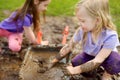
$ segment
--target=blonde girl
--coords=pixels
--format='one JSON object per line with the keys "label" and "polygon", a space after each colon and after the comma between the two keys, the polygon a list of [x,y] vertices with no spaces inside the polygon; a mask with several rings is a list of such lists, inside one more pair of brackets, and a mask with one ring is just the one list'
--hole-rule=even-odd
{"label": "blonde girl", "polygon": [[111,19],[111,17],[109,11],[109,0],[80,0],[80,1],[77,5],[76,11],[76,15],[79,21],[80,26],[79,28],[74,35],[70,42],[66,45],[60,50],[60,54],[56,56],[56,58],[51,62],[52,64],[52,66],[68,54],[72,49],[74,45],[81,41],[82,43],[82,50],[83,52],[74,57],[71,62],[73,64],[69,66],[68,65],[67,70],[72,74],[79,74],[81,73],[90,71],[97,68],[97,67],[102,66],[105,70],[106,71],[103,76],[102,79],[103,80],[111,80],[112,75],[116,74],[120,72],[120,56],[117,51],[117,48],[116,48],[119,44],[118,36],[116,30],[116,28]]}

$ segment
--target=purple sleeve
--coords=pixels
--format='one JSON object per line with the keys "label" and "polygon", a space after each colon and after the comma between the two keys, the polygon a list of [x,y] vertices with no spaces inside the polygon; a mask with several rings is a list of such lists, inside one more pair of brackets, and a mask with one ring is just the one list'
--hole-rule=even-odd
{"label": "purple sleeve", "polygon": [[109,32],[109,37],[108,35],[104,41],[103,46],[103,48],[112,49],[112,50],[118,46],[119,44],[118,36],[117,33],[110,34]]}
{"label": "purple sleeve", "polygon": [[75,42],[79,42],[82,38],[82,34],[83,34],[81,29],[80,29],[77,31],[76,32],[73,37],[73,41]]}
{"label": "purple sleeve", "polygon": [[25,16],[24,20],[24,24],[22,24],[26,27],[30,27],[32,23],[32,17],[30,16]]}

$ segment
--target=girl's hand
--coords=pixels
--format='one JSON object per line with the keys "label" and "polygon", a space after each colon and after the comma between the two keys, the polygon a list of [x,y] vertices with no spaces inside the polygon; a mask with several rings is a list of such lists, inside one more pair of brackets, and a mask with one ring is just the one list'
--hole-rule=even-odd
{"label": "girl's hand", "polygon": [[48,45],[49,43],[49,41],[41,41],[41,44],[44,45]]}
{"label": "girl's hand", "polygon": [[74,67],[71,65],[66,67],[68,71],[71,75],[80,74],[81,71],[79,66],[75,67]]}

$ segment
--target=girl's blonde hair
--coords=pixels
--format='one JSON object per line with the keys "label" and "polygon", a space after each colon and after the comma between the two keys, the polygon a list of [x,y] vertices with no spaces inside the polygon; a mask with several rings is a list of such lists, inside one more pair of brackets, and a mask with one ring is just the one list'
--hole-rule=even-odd
{"label": "girl's blonde hair", "polygon": [[[111,19],[110,13],[109,10],[109,0],[80,0],[79,4],[78,2],[76,9],[77,7],[76,11],[76,13],[78,9],[79,10],[81,6],[85,8],[88,13],[91,17],[95,18],[99,17],[100,18],[100,22],[94,29],[92,33],[93,35],[93,42],[96,42],[98,37],[100,34],[103,28],[105,29],[116,30],[116,27],[113,23]],[[84,32],[83,39],[83,45],[86,41],[87,37],[87,32]]]}

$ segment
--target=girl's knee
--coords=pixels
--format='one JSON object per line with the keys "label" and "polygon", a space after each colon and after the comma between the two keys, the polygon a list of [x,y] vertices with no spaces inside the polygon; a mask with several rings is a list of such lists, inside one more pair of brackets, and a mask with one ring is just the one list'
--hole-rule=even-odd
{"label": "girl's knee", "polygon": [[71,60],[72,66],[76,67],[74,66],[77,66],[77,62],[73,59]]}
{"label": "girl's knee", "polygon": [[81,64],[82,64],[82,60],[75,57],[75,58],[71,60],[71,62],[73,66],[77,66]]}
{"label": "girl's knee", "polygon": [[17,52],[20,51],[21,47],[21,46],[16,47],[18,46],[9,46],[9,50],[10,48],[13,52]]}

